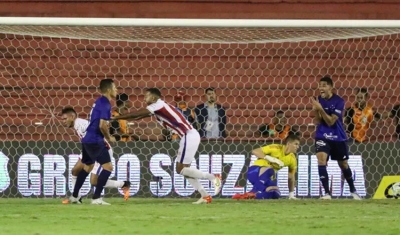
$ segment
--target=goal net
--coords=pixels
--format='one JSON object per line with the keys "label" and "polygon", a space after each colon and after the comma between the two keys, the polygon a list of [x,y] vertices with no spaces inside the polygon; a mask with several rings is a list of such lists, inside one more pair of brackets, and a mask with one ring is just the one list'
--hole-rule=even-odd
{"label": "goal net", "polygon": [[[208,20],[118,19],[20,18],[0,18],[0,72],[1,88],[0,197],[66,197],[72,189],[71,170],[80,155],[79,140],[73,129],[64,127],[59,119],[62,107],[72,106],[81,118],[87,119],[92,106],[99,93],[97,89],[100,79],[113,78],[120,92],[129,95],[130,111],[144,107],[144,89],[154,87],[159,88],[166,102],[182,108],[186,105],[189,111],[184,111],[196,127],[202,130],[203,139],[198,152],[197,161],[191,165],[207,172],[222,174],[224,185],[219,197],[227,197],[252,189],[246,179],[246,170],[255,158],[250,151],[268,143],[280,143],[287,133],[292,132],[301,135],[302,143],[299,153],[296,193],[299,197],[317,197],[323,191],[319,183],[317,163],[314,153],[313,136],[315,129],[309,97],[318,95],[318,79],[329,74],[334,80],[335,92],[346,100],[346,109],[365,99],[369,107],[380,115],[371,115],[367,109],[364,113],[350,112],[349,124],[367,131],[365,135],[351,136],[363,143],[350,142],[350,161],[358,192],[363,196],[371,197],[379,193],[378,186],[384,176],[395,175],[400,172],[399,144],[396,134],[396,104],[400,104],[400,21],[331,21],[285,20]],[[114,177],[120,180],[128,179],[132,182],[131,195],[143,197],[175,197],[198,196],[186,180],[175,172],[174,160],[177,153],[178,143],[173,134],[163,131],[152,117],[144,120],[112,125],[115,134],[128,133],[130,139],[121,138],[113,147]],[[330,162],[328,168],[333,196],[349,196],[348,186],[344,184],[337,164]],[[282,195],[287,195],[287,168],[277,173]],[[214,93],[218,109],[196,107],[211,100]],[[106,189],[105,196],[121,197],[121,191]],[[209,120],[217,125],[217,131],[213,131],[203,124]],[[86,182],[83,188],[83,195],[91,194],[90,183]],[[202,181],[203,186],[213,195],[213,187],[206,181]],[[357,100],[360,88],[366,88],[369,96],[362,96]],[[115,101],[113,105],[116,112],[127,111]],[[205,93],[207,88],[212,88],[211,95]],[[383,197],[390,197],[390,192],[382,193]]]}

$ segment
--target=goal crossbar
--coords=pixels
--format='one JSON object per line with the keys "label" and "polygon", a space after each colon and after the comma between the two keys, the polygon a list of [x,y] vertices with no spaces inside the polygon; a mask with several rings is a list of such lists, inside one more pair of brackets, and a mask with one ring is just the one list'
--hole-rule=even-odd
{"label": "goal crossbar", "polygon": [[0,25],[29,25],[52,26],[124,26],[147,27],[223,27],[227,28],[238,27],[259,28],[272,27],[318,28],[400,28],[400,20],[294,20],[290,19],[276,20],[242,19],[179,19],[129,18],[68,18],[58,17],[54,18],[50,17],[0,17]]}

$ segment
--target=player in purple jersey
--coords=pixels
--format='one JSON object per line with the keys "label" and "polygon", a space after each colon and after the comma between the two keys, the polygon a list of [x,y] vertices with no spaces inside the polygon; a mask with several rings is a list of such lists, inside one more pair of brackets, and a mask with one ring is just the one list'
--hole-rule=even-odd
{"label": "player in purple jersey", "polygon": [[322,196],[321,199],[331,199],[331,194],[329,186],[329,178],[327,170],[328,155],[333,160],[337,161],[349,186],[352,197],[357,200],[361,199],[357,193],[355,188],[351,170],[348,164],[349,155],[348,150],[347,137],[343,123],[343,114],[345,105],[345,101],[339,96],[333,93],[333,80],[328,76],[326,76],[322,78],[321,77],[319,85],[320,95],[317,99],[311,98],[317,124],[315,139],[315,144],[316,154],[318,161],[318,168],[320,179],[325,191],[325,195]]}
{"label": "player in purple jersey", "polygon": [[92,204],[101,205],[109,205],[109,203],[104,202],[101,197],[101,193],[113,169],[111,161],[111,157],[108,151],[108,147],[105,143],[104,139],[111,143],[115,142],[115,138],[110,135],[108,123],[111,117],[111,99],[115,98],[117,93],[116,87],[112,79],[102,79],[99,88],[102,95],[95,101],[90,114],[90,121],[86,130],[86,134],[82,139],[82,158],[81,160],[84,165],[84,170],[79,172],[74,189],[73,194],[70,198],[70,203],[78,203],[79,199],[79,191],[89,174],[92,170],[95,162],[99,163],[103,169],[98,176],[96,188],[92,198]]}

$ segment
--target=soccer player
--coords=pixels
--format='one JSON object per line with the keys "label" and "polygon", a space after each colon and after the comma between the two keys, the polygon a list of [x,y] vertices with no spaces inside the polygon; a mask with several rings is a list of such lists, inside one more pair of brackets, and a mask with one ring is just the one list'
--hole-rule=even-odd
{"label": "soccer player", "polygon": [[357,193],[355,188],[351,170],[348,164],[349,157],[346,132],[343,123],[343,113],[345,105],[345,101],[339,96],[333,93],[333,80],[328,76],[321,78],[319,84],[320,95],[317,100],[311,97],[311,102],[315,113],[315,117],[317,124],[315,139],[315,148],[318,161],[318,169],[321,182],[326,193],[320,199],[331,200],[331,194],[329,186],[329,177],[327,171],[327,166],[328,156],[330,156],[331,160],[336,160],[349,186],[352,197],[357,200],[361,200],[360,196]]}
{"label": "soccer player", "polygon": [[[89,124],[89,121],[78,117],[76,111],[71,107],[67,107],[62,110],[61,115],[62,122],[64,126],[69,128],[73,128],[80,139],[81,139],[85,136],[87,128]],[[124,193],[124,199],[128,201],[130,190],[130,181],[117,181],[109,179],[104,187],[107,188],[121,188]],[[74,188],[78,174],[82,170],[84,165],[80,157],[72,169],[72,184],[73,188]],[[91,172],[90,180],[91,186],[97,186],[98,174],[102,169],[99,163],[95,161],[95,164]],[[113,151],[110,145],[109,145],[105,139],[105,143],[108,149],[110,156],[113,156]],[[67,199],[63,201],[63,204],[68,204],[69,200]]]}
{"label": "soccer player", "polygon": [[252,153],[257,159],[252,166],[248,169],[247,178],[253,186],[252,190],[250,192],[242,194],[236,194],[231,198],[236,199],[279,199],[280,193],[276,180],[276,172],[287,166],[289,169],[288,181],[289,193],[289,199],[297,199],[294,194],[295,182],[295,176],[297,168],[297,162],[296,153],[300,144],[300,138],[298,135],[290,134],[285,140],[285,145],[277,144],[270,144],[253,150]]}
{"label": "soccer player", "polygon": [[197,130],[193,128],[193,127],[175,107],[164,102],[161,98],[161,92],[156,88],[149,88],[145,94],[145,102],[148,108],[144,108],[131,113],[115,117],[112,119],[133,119],[137,120],[154,115],[159,123],[165,128],[175,131],[180,137],[180,146],[178,152],[176,167],[177,173],[183,175],[189,182],[202,196],[199,200],[192,204],[201,204],[205,203],[207,204],[212,202],[212,198],[203,187],[199,181],[199,179],[207,179],[214,183],[215,191],[215,196],[219,193],[221,186],[221,182],[220,175],[214,175],[209,173],[205,173],[199,170],[190,167],[191,162],[195,159],[196,152],[200,143],[200,136]]}
{"label": "soccer player", "polygon": [[107,146],[104,141],[105,138],[109,144],[115,142],[115,138],[110,135],[108,123],[111,117],[111,105],[110,101],[116,97],[117,91],[116,87],[112,79],[102,79],[99,88],[102,95],[95,102],[91,110],[89,126],[87,127],[85,136],[81,139],[82,147],[82,157],[81,161],[84,165],[83,170],[79,172],[77,178],[72,196],[70,198],[70,203],[78,203],[79,199],[79,192],[88,175],[92,170],[96,161],[101,165],[102,170],[98,176],[96,188],[92,198],[92,204],[101,205],[111,205],[108,203],[103,201],[101,197],[101,193],[113,169],[109,152]]}

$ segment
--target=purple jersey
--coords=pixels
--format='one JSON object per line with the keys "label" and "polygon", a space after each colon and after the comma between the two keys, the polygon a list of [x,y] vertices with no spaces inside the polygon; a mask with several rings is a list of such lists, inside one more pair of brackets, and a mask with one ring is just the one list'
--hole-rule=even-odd
{"label": "purple jersey", "polygon": [[106,120],[110,120],[111,116],[111,104],[109,100],[104,96],[102,96],[96,100],[92,108],[89,119],[90,121],[89,125],[86,130],[86,134],[82,140],[82,143],[95,143],[104,142],[104,136],[101,131],[100,128],[100,121],[101,119]]}
{"label": "purple jersey", "polygon": [[339,116],[335,123],[331,126],[327,125],[327,123],[322,119],[320,124],[318,124],[316,131],[315,139],[321,139],[335,141],[347,141],[347,136],[344,128],[343,121],[343,113],[345,105],[345,101],[339,96],[335,94],[328,100],[324,99],[319,96],[318,100],[325,112],[329,115],[334,115]]}

